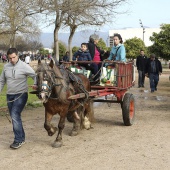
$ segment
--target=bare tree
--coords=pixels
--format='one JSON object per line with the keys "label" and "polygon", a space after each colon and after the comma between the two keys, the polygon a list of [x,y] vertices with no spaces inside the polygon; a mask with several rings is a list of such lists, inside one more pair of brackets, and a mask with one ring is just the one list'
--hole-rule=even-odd
{"label": "bare tree", "polygon": [[[58,36],[59,30],[65,26],[69,26],[70,27],[69,48],[70,53],[71,51],[71,45],[72,39],[76,29],[81,25],[88,26],[86,25],[91,25],[100,26],[107,22],[111,21],[113,16],[115,17],[115,14],[117,14],[116,10],[120,5],[124,3],[129,0],[48,0],[46,3],[46,15],[49,21],[48,25],[53,24],[55,25],[54,32],[54,43],[55,55],[58,61],[59,59],[59,47],[58,43],[59,41]],[[51,17],[55,15],[55,18]]]}
{"label": "bare tree", "polygon": [[21,36],[17,36],[16,39],[16,46],[18,50],[22,52],[25,51],[30,51],[35,52],[41,48],[43,48],[43,46],[41,42],[39,42],[38,38],[37,40],[35,39],[25,39],[25,37]]}
{"label": "bare tree", "polygon": [[[26,34],[24,33],[31,34],[36,34],[41,31],[39,30],[36,18],[36,14],[37,14],[43,11],[42,7],[43,5],[40,6],[37,4],[41,2],[41,0],[37,1],[39,2],[32,0],[0,0],[1,5],[0,8],[0,17],[1,15],[0,22],[0,34],[6,34],[10,35],[10,41],[9,43],[10,47],[15,47],[15,40],[16,34]],[[36,23],[35,21],[36,19]]]}
{"label": "bare tree", "polygon": [[126,0],[122,0],[106,1],[108,0],[98,1],[99,0],[89,2],[89,0],[86,1],[84,0],[85,10],[83,7],[82,9],[82,4],[80,2],[76,4],[75,8],[76,10],[71,13],[68,13],[68,16],[65,21],[65,25],[69,26],[70,28],[70,35],[68,41],[68,45],[70,53],[70,56],[72,56],[72,48],[71,46],[73,37],[76,30],[79,27],[97,26],[98,27],[103,25],[106,23],[113,22],[113,18],[115,18],[117,14],[120,14],[120,12],[117,12],[116,9],[117,8],[122,4],[126,2]]}

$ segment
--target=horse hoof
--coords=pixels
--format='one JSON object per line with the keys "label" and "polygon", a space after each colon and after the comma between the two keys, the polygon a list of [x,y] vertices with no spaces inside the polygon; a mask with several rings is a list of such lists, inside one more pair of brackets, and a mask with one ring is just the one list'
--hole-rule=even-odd
{"label": "horse hoof", "polygon": [[53,129],[52,127],[48,133],[49,136],[52,136],[56,133],[57,129],[55,126]]}
{"label": "horse hoof", "polygon": [[61,147],[63,144],[61,141],[55,141],[52,145],[52,147],[57,148]]}
{"label": "horse hoof", "polygon": [[88,130],[91,128],[91,122],[87,119],[89,118],[85,117],[83,123],[85,129]]}
{"label": "horse hoof", "polygon": [[78,134],[78,132],[74,130],[72,132],[71,130],[70,136],[77,136]]}
{"label": "horse hoof", "polygon": [[84,123],[84,128],[87,130],[91,129],[91,123],[87,122],[89,123]]}
{"label": "horse hoof", "polygon": [[53,129],[54,131],[54,135],[56,133],[57,129],[57,127],[54,127]]}
{"label": "horse hoof", "polygon": [[49,136],[53,136],[55,134],[52,132],[48,132],[48,133]]}

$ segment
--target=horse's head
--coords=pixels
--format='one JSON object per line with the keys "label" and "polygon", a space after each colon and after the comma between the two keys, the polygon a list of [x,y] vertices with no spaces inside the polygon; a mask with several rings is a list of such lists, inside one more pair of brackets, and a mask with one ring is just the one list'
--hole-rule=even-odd
{"label": "horse's head", "polygon": [[37,88],[38,93],[37,95],[39,99],[40,99],[44,102],[42,103],[46,103],[51,95],[52,91],[55,86],[57,86],[55,78],[56,78],[56,77],[55,73],[53,69],[55,62],[52,58],[49,63],[44,62],[43,64],[39,58],[38,63],[38,67],[36,71],[37,76],[37,80],[38,90]]}

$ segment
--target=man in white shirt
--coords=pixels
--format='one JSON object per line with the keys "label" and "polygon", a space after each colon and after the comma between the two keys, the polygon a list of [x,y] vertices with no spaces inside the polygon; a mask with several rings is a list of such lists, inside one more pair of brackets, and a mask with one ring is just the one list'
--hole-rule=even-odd
{"label": "man in white shirt", "polygon": [[27,54],[27,56],[25,58],[25,63],[28,64],[31,62],[31,59],[29,54]]}

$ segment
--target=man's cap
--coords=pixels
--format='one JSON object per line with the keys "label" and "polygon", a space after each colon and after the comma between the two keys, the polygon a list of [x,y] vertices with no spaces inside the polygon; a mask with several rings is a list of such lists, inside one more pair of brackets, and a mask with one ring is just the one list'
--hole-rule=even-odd
{"label": "man's cap", "polygon": [[155,54],[151,54],[150,57],[155,58],[157,56]]}

